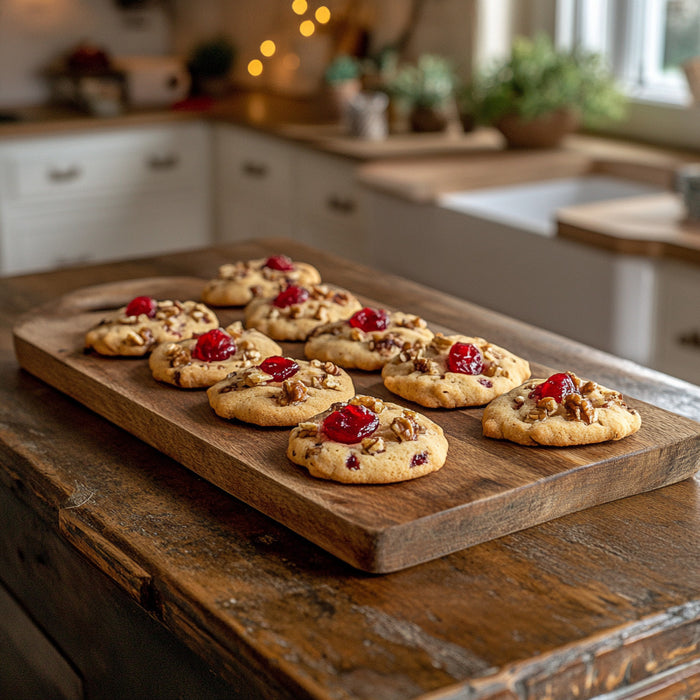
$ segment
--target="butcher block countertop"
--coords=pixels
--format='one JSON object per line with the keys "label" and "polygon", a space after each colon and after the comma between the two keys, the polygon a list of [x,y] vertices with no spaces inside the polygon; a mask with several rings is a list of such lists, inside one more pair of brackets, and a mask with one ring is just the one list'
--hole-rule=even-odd
{"label": "butcher block countertop", "polygon": [[[696,476],[640,494],[598,505],[391,574],[364,574],[206,481],[186,468],[19,367],[12,344],[12,329],[42,306],[90,286],[144,278],[212,276],[221,263],[282,253],[316,264],[324,278],[383,304],[417,313],[429,321],[471,335],[481,335],[545,366],[568,368],[638,400],[696,420],[700,419],[700,388],[613,357],[397,277],[385,275],[287,240],[240,243],[180,254],[1,279],[0,404],[0,581],[61,651],[81,678],[86,697],[216,697],[404,700],[408,698],[494,700],[585,699],[613,693],[615,698],[687,698],[700,696],[700,481]],[[663,456],[674,464],[688,459],[680,453]],[[619,473],[619,480],[635,479],[632,470]]]}

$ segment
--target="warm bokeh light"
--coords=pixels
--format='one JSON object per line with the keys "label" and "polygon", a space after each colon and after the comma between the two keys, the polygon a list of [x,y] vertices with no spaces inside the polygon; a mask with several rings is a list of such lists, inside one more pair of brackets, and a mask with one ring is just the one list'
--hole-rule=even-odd
{"label": "warm bokeh light", "polygon": [[293,0],[292,5],[292,10],[298,15],[302,15],[306,12],[308,8],[308,4],[306,0]]}
{"label": "warm bokeh light", "polygon": [[322,5],[323,6],[319,6],[315,12],[315,18],[320,24],[324,24],[328,23],[331,17],[331,12],[327,7]]}
{"label": "warm bokeh light", "polygon": [[264,40],[260,46],[260,53],[266,57],[270,57],[274,55],[276,50],[276,46],[273,40]]}
{"label": "warm bokeh light", "polygon": [[258,59],[254,59],[249,62],[247,67],[248,73],[252,76],[259,76],[263,70],[263,66],[262,62]]}
{"label": "warm bokeh light", "polygon": [[307,37],[311,36],[315,30],[315,23],[311,20],[305,20],[300,24],[299,29],[300,33],[304,36]]}
{"label": "warm bokeh light", "polygon": [[294,71],[298,69],[300,65],[300,57],[295,53],[287,53],[283,59],[283,65],[285,69],[290,71]]}

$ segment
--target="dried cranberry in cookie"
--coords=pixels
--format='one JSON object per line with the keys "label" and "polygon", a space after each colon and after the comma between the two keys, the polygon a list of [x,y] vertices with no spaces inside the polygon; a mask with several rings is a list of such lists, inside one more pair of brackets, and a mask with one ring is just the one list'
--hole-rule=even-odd
{"label": "dried cranberry in cookie", "polygon": [[390,322],[389,314],[383,309],[376,309],[365,307],[353,315],[348,321],[349,325],[365,332],[382,331],[386,329]]}
{"label": "dried cranberry in cookie", "polygon": [[447,366],[450,372],[472,375],[482,374],[484,368],[483,354],[473,343],[456,342],[451,347],[448,355]]}
{"label": "dried cranberry in cookie", "polygon": [[276,256],[271,256],[264,262],[264,267],[279,271],[292,271],[295,267],[293,261],[287,255],[274,255]]}
{"label": "dried cranberry in cookie", "polygon": [[361,405],[349,404],[332,412],[325,418],[322,424],[322,430],[326,436],[335,441],[345,444],[359,443],[363,438],[371,436],[376,430],[379,424],[379,419],[373,411]]}
{"label": "dried cranberry in cookie", "polygon": [[222,361],[227,359],[232,355],[236,353],[236,345],[232,337],[222,329],[218,328],[209,331],[199,336],[191,353],[193,358],[207,362]]}
{"label": "dried cranberry in cookie", "polygon": [[276,308],[286,308],[295,305],[301,304],[305,302],[309,299],[309,291],[305,288],[293,285],[289,285],[275,297],[272,303]]}
{"label": "dried cranberry in cookie", "polygon": [[294,360],[280,356],[273,356],[265,359],[259,366],[263,372],[273,377],[273,381],[281,382],[294,376],[299,370],[299,365]]}
{"label": "dried cranberry in cookie", "polygon": [[535,399],[536,401],[546,397],[552,397],[559,404],[568,396],[572,394],[581,394],[569,373],[555,373],[542,383],[537,385],[530,393],[529,397]]}
{"label": "dried cranberry in cookie", "polygon": [[138,296],[131,300],[126,307],[125,312],[125,316],[138,316],[143,314],[150,318],[154,318],[155,317],[158,305],[156,300],[148,296]]}

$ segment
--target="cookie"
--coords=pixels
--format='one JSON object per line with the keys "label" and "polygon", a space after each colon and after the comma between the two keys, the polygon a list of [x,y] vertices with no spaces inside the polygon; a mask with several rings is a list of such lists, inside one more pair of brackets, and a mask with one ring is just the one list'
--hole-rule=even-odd
{"label": "cookie", "polygon": [[337,404],[320,415],[301,423],[291,431],[286,455],[293,462],[308,469],[311,476],[350,484],[377,484],[398,482],[417,478],[438,470],[444,465],[449,447],[441,427],[423,415],[374,397],[359,395],[345,403]]}
{"label": "cookie", "polygon": [[458,335],[446,336],[437,333],[429,345],[405,350],[383,367],[382,376],[386,388],[397,395],[426,407],[454,408],[485,405],[496,397],[519,385],[530,376],[529,362],[508,351],[481,338]]}
{"label": "cookie", "polygon": [[245,322],[247,328],[256,328],[275,340],[304,341],[318,327],[327,323],[349,318],[363,306],[349,291],[328,285],[316,285],[305,287],[290,285],[273,297],[256,298],[245,307]]}
{"label": "cookie", "polygon": [[579,378],[572,372],[557,373],[546,379],[531,379],[518,387],[492,401],[484,410],[482,421],[483,434],[487,437],[505,439],[524,445],[570,446],[588,444],[621,439],[638,431],[641,425],[641,416],[636,410],[627,406],[621,394],[596,383]]}
{"label": "cookie", "polygon": [[208,281],[202,293],[202,301],[213,306],[244,306],[256,296],[272,296],[291,283],[303,286],[321,283],[321,276],[317,269],[308,263],[293,261],[283,254],[270,257],[226,264],[219,267],[217,277]]}
{"label": "cookie", "polygon": [[191,301],[156,300],[146,296],[135,297],[127,306],[119,309],[87,332],[85,338],[85,348],[106,356],[146,356],[160,343],[167,342],[175,342],[201,334],[219,326],[219,322],[214,312],[202,303]]}
{"label": "cookie", "polygon": [[379,370],[405,347],[420,343],[427,344],[434,337],[424,320],[417,316],[401,312],[389,312],[383,309],[374,309],[366,307],[354,313],[349,319],[322,325],[314,330],[305,345],[305,354],[307,358],[331,361],[344,368],[371,371]]}
{"label": "cookie", "polygon": [[241,322],[236,322],[223,329],[217,328],[199,336],[177,342],[162,343],[155,348],[149,357],[149,366],[155,379],[182,388],[206,388],[224,379],[230,372],[259,364],[264,358],[282,353],[280,346],[274,341],[256,330],[244,330]]}
{"label": "cookie", "polygon": [[348,400],[354,393],[353,382],[349,375],[335,364],[316,361],[295,360],[279,356],[271,356],[258,365],[234,371],[225,379],[215,384],[207,390],[208,401],[216,414],[223,418],[234,419],[262,426],[292,426],[325,410],[335,402]]}

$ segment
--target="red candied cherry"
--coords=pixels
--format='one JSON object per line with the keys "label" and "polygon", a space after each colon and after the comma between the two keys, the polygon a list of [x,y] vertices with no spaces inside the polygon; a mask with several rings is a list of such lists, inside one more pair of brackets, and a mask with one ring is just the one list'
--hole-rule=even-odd
{"label": "red candied cherry", "polygon": [[536,401],[546,397],[551,397],[555,399],[557,403],[561,403],[567,395],[580,393],[573,381],[571,377],[568,373],[555,373],[538,385],[530,392],[529,397],[535,399]]}
{"label": "red candied cherry", "polygon": [[358,328],[365,332],[380,331],[385,330],[389,324],[389,314],[383,309],[374,309],[365,307],[352,315],[348,321],[351,327]]}
{"label": "red candied cherry", "polygon": [[377,429],[379,422],[376,414],[368,408],[360,405],[349,404],[330,413],[324,420],[322,424],[322,431],[332,440],[345,444],[353,444],[369,436]]}
{"label": "red candied cherry", "polygon": [[299,365],[292,359],[279,356],[272,356],[265,359],[259,366],[262,371],[272,376],[274,381],[281,382],[295,375],[299,369]]}
{"label": "red candied cherry", "polygon": [[472,375],[481,374],[484,368],[483,354],[473,343],[455,342],[450,349],[447,362],[448,370],[451,372]]}
{"label": "red candied cherry", "polygon": [[294,269],[294,263],[287,255],[276,255],[268,258],[264,264],[264,267],[279,271],[290,271]]}
{"label": "red candied cherry", "polygon": [[157,301],[149,296],[138,296],[131,300],[127,306],[125,312],[127,316],[136,316],[144,314],[150,318],[154,318],[157,310]]}
{"label": "red candied cherry", "polygon": [[307,289],[293,285],[289,285],[277,295],[273,301],[273,305],[279,308],[285,308],[297,304],[301,304],[308,300],[309,296],[309,292]]}
{"label": "red candied cherry", "polygon": [[192,351],[192,357],[205,362],[222,361],[227,359],[236,352],[236,346],[235,342],[231,336],[220,328],[216,328],[209,331],[199,336],[195,345]]}

